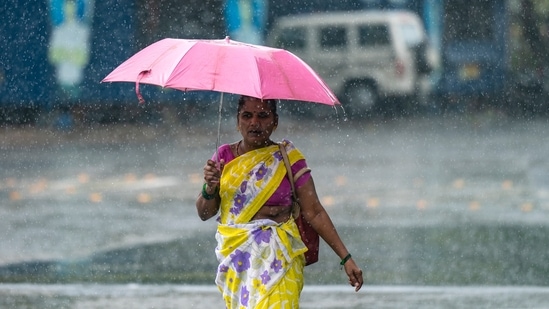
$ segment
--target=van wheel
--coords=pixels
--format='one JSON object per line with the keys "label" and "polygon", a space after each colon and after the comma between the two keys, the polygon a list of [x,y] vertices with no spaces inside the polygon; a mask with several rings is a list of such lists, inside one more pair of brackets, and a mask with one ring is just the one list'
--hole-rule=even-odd
{"label": "van wheel", "polygon": [[372,112],[378,103],[378,97],[377,93],[375,89],[371,84],[363,83],[350,84],[346,89],[346,93],[347,105],[351,114],[354,115],[364,115]]}

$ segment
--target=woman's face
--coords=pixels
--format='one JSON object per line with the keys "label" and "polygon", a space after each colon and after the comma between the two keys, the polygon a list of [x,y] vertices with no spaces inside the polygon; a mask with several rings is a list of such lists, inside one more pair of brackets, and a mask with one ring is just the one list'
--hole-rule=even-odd
{"label": "woman's face", "polygon": [[278,119],[271,110],[268,104],[256,98],[251,98],[247,97],[238,115],[237,122],[237,127],[243,138],[243,141],[248,145],[254,147],[262,147],[268,144],[272,133],[278,124]]}

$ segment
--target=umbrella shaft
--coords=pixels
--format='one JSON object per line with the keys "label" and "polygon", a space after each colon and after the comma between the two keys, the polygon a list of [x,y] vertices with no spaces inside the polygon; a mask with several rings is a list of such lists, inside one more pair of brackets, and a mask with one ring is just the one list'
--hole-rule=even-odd
{"label": "umbrella shaft", "polygon": [[218,150],[220,142],[220,133],[221,121],[221,117],[223,98],[223,92],[221,92],[220,99],[218,115],[218,128],[217,132],[216,149],[216,160],[219,165],[219,155]]}

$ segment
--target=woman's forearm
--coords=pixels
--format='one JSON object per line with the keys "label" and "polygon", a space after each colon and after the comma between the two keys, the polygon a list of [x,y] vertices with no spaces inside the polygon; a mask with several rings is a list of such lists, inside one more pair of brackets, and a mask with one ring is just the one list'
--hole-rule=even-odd
{"label": "woman's forearm", "polygon": [[309,222],[317,232],[322,239],[326,242],[339,257],[342,260],[349,252],[345,246],[338,233],[331,219],[323,207],[319,212],[315,214],[313,218]]}
{"label": "woman's forearm", "polygon": [[196,206],[198,215],[203,221],[207,220],[212,217],[218,212],[220,203],[220,198],[215,189],[212,193],[209,187],[205,187],[202,192],[198,195],[196,202]]}
{"label": "woman's forearm", "polygon": [[312,177],[308,181],[299,188],[297,190],[301,211],[304,217],[312,226],[322,238],[332,249],[342,260],[349,253],[346,248],[343,242],[339,236],[331,219],[318,198]]}

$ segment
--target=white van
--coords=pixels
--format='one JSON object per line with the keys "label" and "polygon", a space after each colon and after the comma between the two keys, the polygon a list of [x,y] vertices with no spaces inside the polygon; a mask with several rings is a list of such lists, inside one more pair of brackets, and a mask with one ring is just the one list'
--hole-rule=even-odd
{"label": "white van", "polygon": [[426,34],[422,22],[416,14],[406,11],[353,11],[353,12],[319,13],[289,16],[278,18],[268,37],[268,45],[289,50],[309,64],[328,84],[351,114],[363,114],[372,110],[387,98],[407,99],[411,102],[419,102],[419,98],[426,97],[430,91],[429,74],[435,65],[434,53],[429,47]]}

